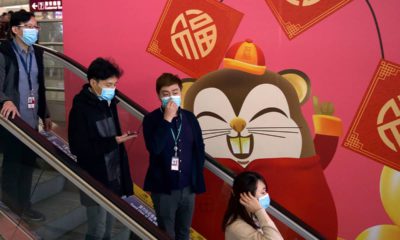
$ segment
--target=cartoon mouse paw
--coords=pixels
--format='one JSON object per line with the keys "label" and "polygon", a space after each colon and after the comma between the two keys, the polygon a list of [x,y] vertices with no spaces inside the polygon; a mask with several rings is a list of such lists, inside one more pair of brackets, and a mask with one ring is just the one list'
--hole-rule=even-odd
{"label": "cartoon mouse paw", "polygon": [[313,117],[315,132],[317,134],[332,136],[336,136],[338,137],[342,135],[343,129],[342,122],[340,118],[333,116],[334,112],[334,107],[333,103],[329,102],[324,102],[320,103],[317,96],[313,96],[313,103],[315,114]]}

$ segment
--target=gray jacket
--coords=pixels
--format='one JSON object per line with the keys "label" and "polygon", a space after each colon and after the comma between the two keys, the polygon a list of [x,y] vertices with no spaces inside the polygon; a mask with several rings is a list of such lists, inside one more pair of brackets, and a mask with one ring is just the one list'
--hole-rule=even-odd
{"label": "gray jacket", "polygon": [[[1,41],[0,48],[0,110],[5,101],[12,101],[15,106],[19,107],[20,100],[18,82],[19,84],[19,71],[17,57],[12,47],[12,40]],[[39,88],[38,111],[38,116],[43,119],[48,118],[49,114],[46,103],[44,79],[43,51],[34,46],[34,50],[39,72],[38,75]]]}

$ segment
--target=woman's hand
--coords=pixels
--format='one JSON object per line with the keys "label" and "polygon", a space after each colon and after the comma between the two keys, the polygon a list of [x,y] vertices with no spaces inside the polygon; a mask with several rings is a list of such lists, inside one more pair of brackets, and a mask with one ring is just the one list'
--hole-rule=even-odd
{"label": "woman's hand", "polygon": [[262,208],[257,198],[256,198],[249,192],[245,193],[241,193],[240,196],[240,202],[250,213],[254,213],[260,209],[262,209]]}

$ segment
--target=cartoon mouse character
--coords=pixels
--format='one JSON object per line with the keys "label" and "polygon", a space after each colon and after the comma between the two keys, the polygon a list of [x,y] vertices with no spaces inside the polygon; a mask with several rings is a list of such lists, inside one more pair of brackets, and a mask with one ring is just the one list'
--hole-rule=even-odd
{"label": "cartoon mouse character", "polygon": [[[333,105],[328,103],[320,105],[315,97],[314,102],[317,112],[313,117],[316,135],[313,140],[308,126],[301,111],[301,105],[307,101],[310,95],[310,82],[305,74],[297,70],[287,70],[276,73],[266,70],[263,53],[251,40],[231,46],[224,60],[224,68],[210,73],[195,81],[184,82],[184,108],[193,112],[199,120],[206,146],[206,152],[216,159],[219,163],[237,173],[243,171],[257,171],[265,177],[268,183],[270,196],[273,200],[319,233],[327,239],[337,239],[337,215],[333,199],[324,175],[323,170],[333,158],[342,129],[341,120],[333,116]],[[230,193],[229,187],[206,170],[207,193],[197,198],[195,219],[202,219],[202,222],[194,222],[195,229],[211,239],[223,239],[221,228],[221,221]],[[298,239],[299,236],[280,223],[276,222],[285,239]]]}

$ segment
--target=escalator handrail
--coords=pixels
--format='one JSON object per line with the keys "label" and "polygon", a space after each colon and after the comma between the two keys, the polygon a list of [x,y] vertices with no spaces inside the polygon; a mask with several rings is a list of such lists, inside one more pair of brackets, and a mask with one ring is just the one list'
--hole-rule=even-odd
{"label": "escalator handrail", "polygon": [[[53,56],[55,56],[60,59],[66,62],[78,71],[73,72],[75,73],[83,79],[86,79],[87,68],[81,64],[69,57],[50,48],[37,44],[35,44],[36,47],[43,50],[45,53],[49,53]],[[123,93],[117,89],[116,92],[116,96],[119,102],[123,104],[125,108],[128,108],[129,112],[133,113],[136,116],[142,121],[143,117],[149,113],[146,109],[132,100]],[[233,183],[234,173],[229,170],[225,168],[208,154],[206,154],[206,160],[210,162],[213,166],[218,166],[218,169],[226,174],[230,177]]]}
{"label": "escalator handrail", "polygon": [[[315,230],[282,206],[272,200],[271,203],[271,207],[267,209],[270,214],[288,226],[306,239],[324,239],[324,237]],[[224,167],[210,155],[206,154],[206,158],[205,167],[232,187],[235,174],[231,171]],[[150,113],[140,105],[132,100],[123,93],[117,90],[116,93],[116,97],[120,104],[124,108],[139,119],[142,120],[144,116]],[[39,45],[35,45],[46,53],[49,53],[66,62],[70,65],[76,68],[74,72],[78,75],[82,77],[82,79],[86,79],[87,68],[69,57],[52,49]]]}
{"label": "escalator handrail", "polygon": [[114,194],[82,169],[78,165],[72,158],[55,146],[47,139],[37,131],[32,128],[20,118],[17,116],[13,119],[6,119],[0,116],[0,125],[9,131],[22,142],[33,150],[37,154],[65,177],[73,183],[82,191],[114,215],[118,219],[138,235],[148,239],[170,239],[165,233],[132,207],[125,201]]}

